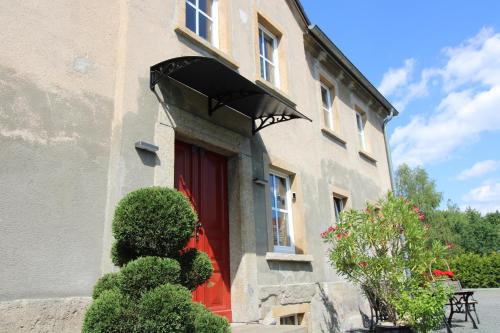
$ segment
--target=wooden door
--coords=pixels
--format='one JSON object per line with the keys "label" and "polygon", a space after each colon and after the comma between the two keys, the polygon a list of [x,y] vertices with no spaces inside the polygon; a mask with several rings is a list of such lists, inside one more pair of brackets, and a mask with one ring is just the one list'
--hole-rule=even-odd
{"label": "wooden door", "polygon": [[227,195],[227,162],[225,157],[192,145],[177,141],[175,147],[175,187],[187,196],[198,213],[200,226],[197,237],[193,237],[187,247],[194,247],[209,254],[214,269],[214,273],[208,282],[197,288],[193,293],[194,300],[202,303],[214,313],[225,317],[231,321],[229,256],[229,241]]}

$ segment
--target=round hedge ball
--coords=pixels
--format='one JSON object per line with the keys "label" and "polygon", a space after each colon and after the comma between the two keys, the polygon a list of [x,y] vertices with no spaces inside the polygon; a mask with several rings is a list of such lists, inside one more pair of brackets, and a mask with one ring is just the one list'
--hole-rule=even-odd
{"label": "round hedge ball", "polygon": [[94,287],[93,292],[92,298],[97,299],[101,294],[103,292],[107,290],[111,290],[117,288],[119,288],[119,273],[107,273],[102,276],[97,282]]}
{"label": "round hedge ball", "polygon": [[149,291],[143,295],[138,307],[138,320],[136,326],[137,332],[160,333],[185,333],[187,329],[191,325],[190,321],[192,317],[191,313],[192,309],[191,292],[180,285],[166,284]]}
{"label": "round hedge ball", "polygon": [[81,333],[128,333],[133,332],[136,321],[136,317],[133,303],[116,289],[103,291],[97,299],[95,299],[86,312]]}
{"label": "round hedge ball", "polygon": [[151,187],[137,190],[128,194],[118,203],[113,220],[113,233],[118,245],[115,249],[115,256],[121,257],[120,249],[127,249],[127,253],[123,253],[124,260],[114,260],[122,263],[135,257],[148,256],[173,257],[186,245],[193,233],[197,216],[187,198],[177,190],[160,187]]}
{"label": "round hedge ball", "polygon": [[182,285],[191,290],[193,290],[197,287],[205,282],[210,278],[214,271],[210,260],[207,254],[198,250],[193,248],[188,250],[180,255],[179,260],[181,267],[181,281]]}
{"label": "round hedge ball", "polygon": [[136,299],[146,292],[159,286],[168,283],[174,284],[179,283],[180,273],[180,265],[176,260],[168,258],[152,257],[142,257],[130,262],[121,269],[120,274],[120,289],[123,293]]}

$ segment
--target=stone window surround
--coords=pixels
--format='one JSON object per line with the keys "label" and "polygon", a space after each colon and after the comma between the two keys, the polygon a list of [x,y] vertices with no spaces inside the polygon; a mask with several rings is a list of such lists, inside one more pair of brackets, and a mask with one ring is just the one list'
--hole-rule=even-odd
{"label": "stone window surround", "polygon": [[343,210],[351,208],[351,202],[350,198],[351,196],[349,191],[341,187],[337,186],[332,186],[331,189],[330,193],[332,214],[332,220],[334,224],[336,221],[336,215],[334,198],[342,199],[343,201]]}
{"label": "stone window surround", "polygon": [[[287,41],[286,36],[281,32],[287,30],[281,27],[275,22],[259,11],[256,11],[254,18],[254,42],[255,66],[255,82],[267,85],[277,91],[280,95],[287,96],[287,92],[288,86],[287,82],[286,59],[286,49]],[[260,59],[259,36],[259,30],[262,27],[276,37],[277,43],[277,58],[279,81],[279,86],[275,86],[262,78],[260,74]]]}
{"label": "stone window surround", "polygon": [[[284,256],[265,257],[269,260],[282,261],[312,261],[312,257],[295,257],[295,255],[301,255],[307,253],[307,247],[305,233],[305,224],[303,212],[302,196],[300,175],[292,171],[298,168],[268,153],[263,153],[264,174],[267,176],[273,171],[277,171],[283,174],[288,175],[290,183],[290,191],[296,194],[296,198],[291,203],[291,208],[293,216],[293,227],[295,252]],[[274,247],[272,223],[271,199],[270,194],[269,184],[267,184],[265,190],[265,201],[268,233],[268,253],[276,254]]]}
{"label": "stone window surround", "polygon": [[200,47],[205,51],[235,70],[239,69],[239,64],[231,55],[231,50],[230,15],[230,1],[226,0],[217,0],[218,4],[218,48],[186,27],[185,21],[186,19],[186,12],[185,8],[186,4],[186,0],[176,0],[177,10],[177,25],[174,30],[179,35],[195,45],[195,46]]}

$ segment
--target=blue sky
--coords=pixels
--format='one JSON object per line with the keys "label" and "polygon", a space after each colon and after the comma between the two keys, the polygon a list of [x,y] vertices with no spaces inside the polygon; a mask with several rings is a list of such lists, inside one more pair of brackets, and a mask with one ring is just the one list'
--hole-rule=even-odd
{"label": "blue sky", "polygon": [[500,0],[463,1],[455,0],[423,0],[417,1],[383,0],[376,1],[364,0],[301,0],[311,21],[321,27],[336,44],[365,75],[400,110],[400,115],[390,123],[389,133],[393,158],[396,165],[405,162],[412,166],[423,165],[436,182],[438,189],[443,193],[444,205],[449,198],[462,208],[470,206],[484,212],[500,210]]}

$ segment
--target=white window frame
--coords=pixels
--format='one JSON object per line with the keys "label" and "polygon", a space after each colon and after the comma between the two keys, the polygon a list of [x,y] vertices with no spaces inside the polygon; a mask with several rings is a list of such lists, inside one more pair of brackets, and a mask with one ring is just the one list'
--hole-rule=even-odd
{"label": "white window frame", "polygon": [[[271,199],[271,214],[275,215],[274,214],[282,212],[287,213],[287,227],[289,234],[290,242],[290,246],[274,245],[274,232],[277,232],[278,238],[278,244],[279,242],[279,236],[278,223],[276,224],[276,228],[271,235],[272,239],[273,249],[274,252],[289,253],[295,253],[295,249],[294,234],[293,225],[292,202],[292,195],[290,187],[290,180],[289,175],[285,174],[272,170],[268,173],[271,176],[283,178],[285,179],[286,187],[286,203],[287,209],[285,210],[278,208],[273,207],[273,202],[275,198],[277,198],[276,190],[276,186],[273,187],[273,191]],[[270,221],[272,227],[272,215]],[[268,186],[273,186],[270,182]],[[280,215],[276,216],[276,221],[278,221],[277,217]]]}
{"label": "white window frame", "polygon": [[196,35],[204,39],[204,37],[200,36],[199,29],[199,16],[202,15],[207,19],[212,22],[212,40],[208,40],[212,45],[218,48],[219,46],[219,35],[218,12],[218,0],[213,0],[212,5],[212,17],[208,16],[209,15],[199,8],[199,0],[185,0],[186,6],[190,6],[195,10],[196,14],[195,21]]}
{"label": "white window frame", "polygon": [[[263,79],[269,82],[267,70],[265,64],[266,62],[270,64],[274,70],[275,81],[274,85],[279,88],[280,86],[279,61],[278,63],[278,38],[272,33],[263,26],[259,24],[259,66],[261,66],[260,58],[264,63],[264,68],[261,68],[260,74],[264,73]],[[265,57],[265,41],[264,34],[271,38],[273,42],[272,60]]]}
{"label": "white window frame", "polygon": [[365,132],[365,127],[364,116],[361,112],[357,111],[355,111],[356,118],[356,122],[361,148],[362,150],[366,151],[367,149],[366,145]]}
{"label": "white window frame", "polygon": [[323,96],[322,91],[320,91],[321,95],[321,107],[324,114],[325,110],[328,114],[329,123],[325,124],[327,128],[334,132],[334,126],[335,126],[334,122],[333,107],[333,101],[331,92],[332,88],[331,88],[322,82],[320,82],[321,88],[319,89],[325,89],[327,93],[327,109],[324,108],[323,103]]}

